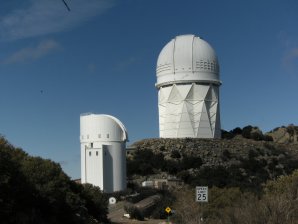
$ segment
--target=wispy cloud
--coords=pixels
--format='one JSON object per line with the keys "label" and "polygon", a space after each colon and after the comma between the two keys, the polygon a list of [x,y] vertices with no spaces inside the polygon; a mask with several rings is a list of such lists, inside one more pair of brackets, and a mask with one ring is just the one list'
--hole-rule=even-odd
{"label": "wispy cloud", "polygon": [[289,48],[293,46],[294,43],[295,45],[295,42],[294,42],[292,37],[286,32],[282,30],[283,31],[280,31],[277,35],[277,37],[280,43],[283,48]]}
{"label": "wispy cloud", "polygon": [[298,67],[297,68],[298,62],[298,46],[297,48],[293,48],[287,51],[286,52],[282,60],[282,63],[283,65],[288,71],[293,72],[293,71],[298,72],[298,70],[296,70]]}
{"label": "wispy cloud", "polygon": [[290,64],[297,59],[298,59],[298,48],[294,48],[292,49],[286,53],[286,54],[283,61],[285,65],[286,64]]}
{"label": "wispy cloud", "polygon": [[97,67],[95,63],[92,62],[87,65],[87,69],[90,73],[94,73],[96,71]]}
{"label": "wispy cloud", "polygon": [[114,69],[118,70],[122,70],[127,68],[133,65],[137,62],[137,58],[132,56],[130,57],[129,57],[120,62],[115,65]]}
{"label": "wispy cloud", "polygon": [[27,0],[30,4],[25,8],[17,9],[0,18],[0,40],[14,40],[37,36],[68,30],[86,21],[91,18],[104,12],[114,5],[114,0],[73,0],[67,2],[71,10],[69,13],[61,0]]}
{"label": "wispy cloud", "polygon": [[52,40],[47,40],[40,42],[37,46],[31,47],[27,47],[19,50],[8,57],[1,62],[3,64],[11,64],[15,63],[33,61],[38,59],[60,48],[60,46],[56,41]]}
{"label": "wispy cloud", "polygon": [[278,38],[280,42],[283,52],[281,59],[281,64],[283,68],[287,73],[292,75],[293,77],[293,74],[296,78],[298,74],[298,47],[297,36],[292,36],[287,33],[288,32],[282,31],[278,34]]}

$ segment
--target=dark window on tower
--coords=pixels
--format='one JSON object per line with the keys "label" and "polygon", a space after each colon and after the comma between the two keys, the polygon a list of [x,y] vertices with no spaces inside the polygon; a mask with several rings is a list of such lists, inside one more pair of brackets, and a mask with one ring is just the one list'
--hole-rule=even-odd
{"label": "dark window on tower", "polygon": [[109,134],[107,134],[107,138],[109,138]]}
{"label": "dark window on tower", "polygon": [[91,143],[91,148],[93,148],[93,143]]}
{"label": "dark window on tower", "polygon": [[91,151],[89,151],[89,156],[91,156]]}
{"label": "dark window on tower", "polygon": [[98,151],[96,151],[96,156],[98,156]]}

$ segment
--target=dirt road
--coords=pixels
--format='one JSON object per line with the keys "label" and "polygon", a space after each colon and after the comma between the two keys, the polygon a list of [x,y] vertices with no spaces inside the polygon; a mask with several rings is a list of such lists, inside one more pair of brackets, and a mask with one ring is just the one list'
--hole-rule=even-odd
{"label": "dirt road", "polygon": [[109,206],[109,212],[108,217],[112,222],[114,224],[162,224],[166,223],[165,220],[147,219],[149,220],[141,221],[129,219],[123,216],[124,215],[124,211],[123,207],[124,203],[122,202],[118,202],[117,204]]}

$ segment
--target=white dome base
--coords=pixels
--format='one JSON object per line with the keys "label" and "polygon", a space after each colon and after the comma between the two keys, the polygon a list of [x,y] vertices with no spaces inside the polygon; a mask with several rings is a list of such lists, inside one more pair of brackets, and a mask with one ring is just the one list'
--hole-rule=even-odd
{"label": "white dome base", "polygon": [[159,88],[159,122],[160,138],[183,138],[187,137],[196,138],[221,138],[221,132],[219,110],[219,85],[207,84],[188,83],[190,84],[176,84]]}

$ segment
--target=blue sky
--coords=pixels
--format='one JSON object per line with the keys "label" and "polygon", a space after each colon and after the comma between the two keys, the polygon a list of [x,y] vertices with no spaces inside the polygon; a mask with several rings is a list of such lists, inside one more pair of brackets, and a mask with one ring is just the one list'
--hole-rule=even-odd
{"label": "blue sky", "polygon": [[120,119],[128,130],[131,142],[145,138],[158,137],[157,91],[154,86],[156,79],[155,68],[158,55],[164,45],[177,35],[184,34],[194,34],[203,38],[211,44],[217,53],[221,68],[221,116],[222,128],[228,130],[250,124],[258,126],[264,131],[268,131],[278,126],[298,123],[298,86],[298,2],[294,0],[225,0],[212,0],[208,1],[190,0],[66,0],[71,10],[70,13],[61,0],[12,0],[1,2],[0,13],[0,132],[14,145],[22,148],[31,155],[48,158],[60,163],[65,172],[73,178],[80,178],[79,117],[81,113],[89,112],[110,114]]}

